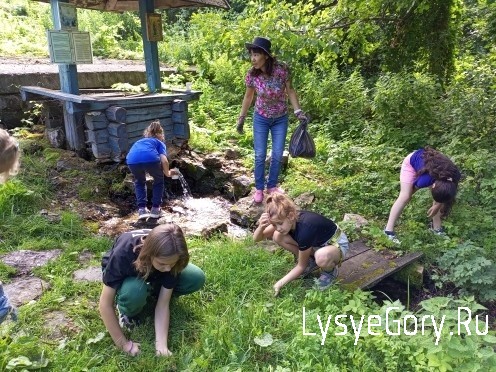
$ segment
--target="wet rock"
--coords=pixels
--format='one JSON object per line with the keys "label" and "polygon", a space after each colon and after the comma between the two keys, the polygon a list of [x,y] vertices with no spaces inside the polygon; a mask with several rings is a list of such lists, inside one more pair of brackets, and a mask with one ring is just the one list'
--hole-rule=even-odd
{"label": "wet rock", "polygon": [[225,158],[229,160],[235,160],[241,158],[241,154],[240,151],[233,149],[227,149],[225,153]]}
{"label": "wet rock", "polygon": [[102,280],[102,268],[100,267],[89,267],[84,269],[76,270],[73,275],[75,280],[78,281],[83,281],[98,282]]}
{"label": "wet rock", "polygon": [[239,199],[248,195],[250,191],[253,184],[253,182],[251,178],[243,175],[237,177],[232,180],[233,190],[233,195],[235,199]]}
{"label": "wet rock", "polygon": [[57,257],[61,254],[60,248],[55,250],[47,251],[38,251],[22,250],[9,253],[4,255],[0,257],[0,260],[5,264],[14,267],[17,275],[25,275],[30,273],[33,268],[45,265],[49,261]]}
{"label": "wet rock", "polygon": [[[103,221],[99,230],[99,234],[112,237],[115,237],[129,230],[130,230],[130,225],[124,220],[120,218],[114,217],[106,221]],[[137,213],[136,218],[137,220]]]}
{"label": "wet rock", "polygon": [[202,163],[205,167],[213,169],[221,169],[223,165],[223,160],[218,157],[220,156],[216,155],[211,155],[204,159]]}
{"label": "wet rock", "polygon": [[233,173],[228,169],[224,169],[220,170],[212,170],[212,174],[214,182],[214,186],[216,190],[221,190],[225,189],[226,185],[233,176]]}
{"label": "wet rock", "polygon": [[312,193],[306,192],[301,194],[294,199],[294,203],[299,207],[302,209],[306,209],[314,203],[315,197]]}
{"label": "wet rock", "polygon": [[48,283],[39,278],[35,277],[29,277],[27,278],[23,278],[17,279],[10,283],[4,285],[4,290],[7,295],[14,306],[18,307],[25,304],[29,302],[38,299],[42,295],[43,291],[49,288],[50,286]]}
{"label": "wet rock", "polygon": [[203,228],[201,232],[201,236],[206,239],[208,239],[217,234],[227,234],[228,232],[228,224],[225,222],[218,222],[209,225]]}
{"label": "wet rock", "polygon": [[[204,165],[200,163],[195,164],[195,163],[183,161],[185,170],[184,172],[185,176],[186,176],[196,181],[198,181],[207,173],[207,169]],[[181,172],[183,169],[183,167],[180,167]]]}
{"label": "wet rock", "polygon": [[230,217],[231,221],[242,227],[251,228],[255,226],[263,211],[264,213],[265,203],[254,203],[251,195],[241,199],[233,205],[230,209]]}

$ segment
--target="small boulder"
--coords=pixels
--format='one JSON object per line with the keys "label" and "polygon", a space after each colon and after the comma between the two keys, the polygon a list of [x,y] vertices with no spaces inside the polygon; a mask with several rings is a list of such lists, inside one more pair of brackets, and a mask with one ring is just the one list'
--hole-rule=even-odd
{"label": "small boulder", "polygon": [[51,146],[55,148],[64,148],[65,146],[65,136],[63,128],[57,128],[53,129],[47,129],[46,132],[46,136]]}
{"label": "small boulder", "polygon": [[233,149],[227,149],[224,156],[225,156],[226,159],[231,160],[235,160],[240,158],[241,157],[241,153],[237,150]]}
{"label": "small boulder", "polygon": [[246,176],[242,175],[237,177],[232,180],[233,190],[233,195],[235,199],[238,199],[244,197],[249,194],[250,191],[253,183],[251,178],[250,178]]}
{"label": "small boulder", "polygon": [[98,282],[102,280],[102,268],[100,267],[86,267],[88,268],[76,270],[73,275],[74,276],[74,280],[79,281],[83,281]]}
{"label": "small boulder", "polygon": [[294,203],[299,207],[302,209],[305,209],[312,205],[315,199],[315,197],[312,193],[306,192],[301,194],[294,199]]}
{"label": "small boulder", "polygon": [[201,232],[201,236],[206,239],[208,239],[217,234],[227,234],[228,230],[228,226],[226,222],[218,222],[211,224],[204,227]]}
{"label": "small boulder", "polygon": [[50,288],[50,284],[37,277],[25,277],[4,285],[4,290],[13,306],[19,307],[31,301],[35,300],[41,296],[44,290]]}
{"label": "small boulder", "polygon": [[230,218],[232,222],[240,226],[250,228],[254,227],[263,212],[265,207],[265,203],[254,203],[251,195],[241,199],[230,208]]}
{"label": "small boulder", "polygon": [[355,226],[356,229],[361,229],[361,228],[369,223],[367,219],[358,214],[348,213],[346,214],[345,214],[343,218],[343,222],[347,222]]}

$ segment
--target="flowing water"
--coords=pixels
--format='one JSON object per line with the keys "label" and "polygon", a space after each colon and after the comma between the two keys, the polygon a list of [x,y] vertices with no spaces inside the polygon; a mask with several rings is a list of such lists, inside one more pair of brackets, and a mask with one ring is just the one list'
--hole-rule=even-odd
{"label": "flowing water", "polygon": [[202,230],[217,224],[226,223],[228,228],[228,235],[234,237],[241,238],[247,236],[251,232],[230,222],[230,209],[232,205],[229,201],[221,197],[213,197],[193,198],[191,190],[185,178],[179,170],[175,168],[178,173],[178,177],[172,179],[170,186],[171,190],[166,190],[166,194],[167,198],[163,206],[164,218],[169,222],[174,222],[181,226],[186,234],[190,234],[197,235],[201,234]]}
{"label": "flowing water", "polygon": [[192,196],[190,188],[187,182],[182,174],[179,170],[180,169],[175,168],[176,172],[177,172],[179,177],[178,178],[179,181],[183,191],[183,197],[187,198]]}

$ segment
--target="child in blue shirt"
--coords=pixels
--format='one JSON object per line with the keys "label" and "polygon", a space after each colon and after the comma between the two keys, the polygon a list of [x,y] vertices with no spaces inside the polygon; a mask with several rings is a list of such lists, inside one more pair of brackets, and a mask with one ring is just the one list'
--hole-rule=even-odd
{"label": "child in blue shirt", "polygon": [[[170,170],[167,155],[163,129],[158,120],[151,123],[144,131],[144,138],[139,140],[133,144],[125,160],[135,179],[134,183],[139,217],[140,219],[149,217],[156,218],[161,217],[161,207],[164,189],[164,176],[171,177],[176,171]],[[152,208],[150,212],[146,207],[147,201],[146,178],[146,173],[150,174],[153,179]]]}

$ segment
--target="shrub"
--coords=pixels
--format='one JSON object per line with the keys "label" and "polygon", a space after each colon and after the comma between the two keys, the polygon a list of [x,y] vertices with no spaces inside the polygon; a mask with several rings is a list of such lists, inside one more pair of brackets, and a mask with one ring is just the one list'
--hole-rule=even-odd
{"label": "shrub", "polygon": [[375,87],[375,92],[373,100],[373,126],[379,136],[381,142],[393,144],[412,150],[430,143],[430,137],[436,135],[439,119],[437,114],[438,106],[438,98],[441,92],[440,87],[432,77],[426,75],[402,73],[396,74],[389,73],[380,77]]}
{"label": "shrub", "polygon": [[450,250],[446,252],[438,259],[439,273],[434,275],[433,278],[439,286],[445,284],[452,284],[459,288],[460,295],[466,295],[471,294],[475,295],[483,301],[496,300],[496,289],[493,287],[496,282],[496,264],[490,259],[486,258],[484,249],[476,246],[471,241],[467,241],[458,245],[455,249]]}

